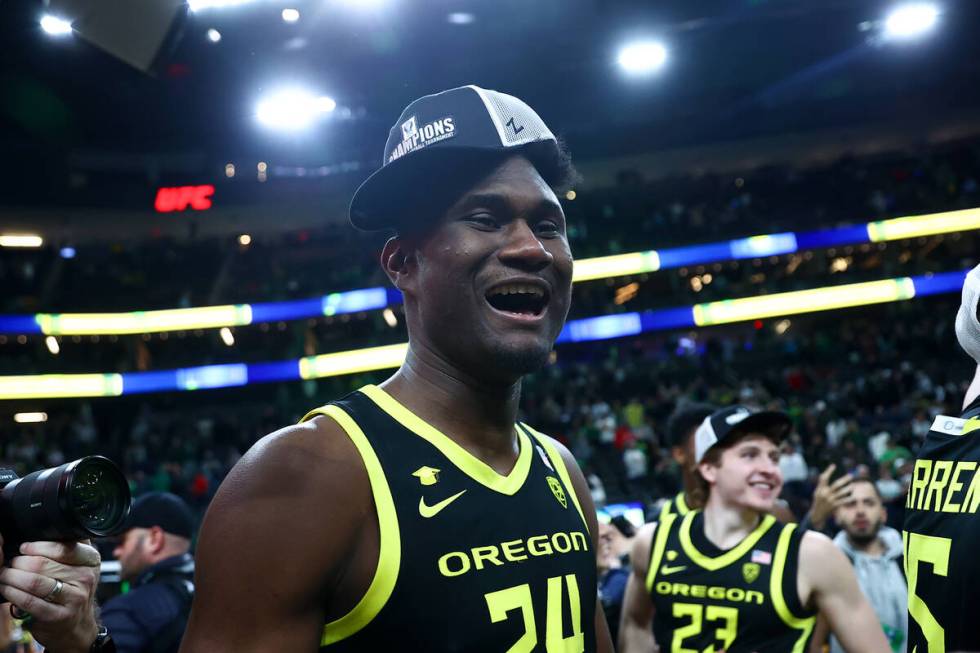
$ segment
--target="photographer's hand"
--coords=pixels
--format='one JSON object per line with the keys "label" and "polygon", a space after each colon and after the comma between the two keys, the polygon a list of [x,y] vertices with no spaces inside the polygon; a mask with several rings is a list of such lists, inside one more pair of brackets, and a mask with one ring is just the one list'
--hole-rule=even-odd
{"label": "photographer's hand", "polygon": [[53,653],[87,653],[95,640],[98,632],[95,610],[95,592],[98,584],[101,558],[97,550],[86,541],[75,543],[53,542],[28,542],[20,547],[21,554],[11,559],[9,567],[0,568],[0,594],[17,609],[30,615],[29,629],[35,638]]}

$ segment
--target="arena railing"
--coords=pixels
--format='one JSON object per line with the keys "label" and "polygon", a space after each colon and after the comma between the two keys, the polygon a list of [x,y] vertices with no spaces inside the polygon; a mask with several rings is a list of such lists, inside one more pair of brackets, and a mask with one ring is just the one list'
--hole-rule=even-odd
{"label": "arena railing", "polygon": [[[166,391],[185,391],[232,387],[267,382],[311,379],[399,367],[404,358],[408,344],[404,343],[331,353],[283,361],[211,365],[149,372],[93,374],[59,374],[0,376],[0,400],[111,396]],[[915,297],[960,291],[968,269],[942,273],[816,288],[798,291],[718,301],[681,307],[595,317],[568,321],[558,339],[558,343],[581,342],[623,337],[653,331],[718,325],[750,320],[909,300]]]}
{"label": "arena railing", "polygon": [[[375,287],[330,294],[320,297],[301,300],[113,313],[73,313],[21,315],[0,315],[0,333],[17,334],[40,334],[57,336],[119,335],[243,326],[268,322],[287,321],[376,310],[402,304],[401,294],[395,288]],[[858,225],[805,232],[785,232],[683,247],[644,251],[576,260],[573,281],[581,282],[733,260],[750,259],[789,254],[807,250],[865,243],[876,243],[918,237],[980,229],[980,208],[897,218]]]}

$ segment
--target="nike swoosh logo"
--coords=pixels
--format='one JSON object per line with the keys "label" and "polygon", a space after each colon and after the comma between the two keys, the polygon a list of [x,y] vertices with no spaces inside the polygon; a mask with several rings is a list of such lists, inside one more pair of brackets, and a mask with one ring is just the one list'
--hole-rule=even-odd
{"label": "nike swoosh logo", "polygon": [[447,498],[431,506],[426,505],[424,497],[420,497],[419,506],[419,512],[422,517],[426,518],[430,518],[436,515],[451,503],[457,499],[467,491],[463,490],[458,493]]}
{"label": "nike swoosh logo", "polygon": [[662,566],[660,571],[661,575],[668,575],[682,571],[686,569],[686,565],[673,566],[673,567],[665,565]]}

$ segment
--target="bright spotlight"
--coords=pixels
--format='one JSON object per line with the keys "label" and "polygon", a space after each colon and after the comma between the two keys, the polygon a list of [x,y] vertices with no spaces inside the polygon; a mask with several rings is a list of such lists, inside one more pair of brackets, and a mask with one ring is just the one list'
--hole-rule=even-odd
{"label": "bright spotlight", "polygon": [[43,244],[43,237],[36,234],[0,234],[0,247],[21,248],[40,248]]}
{"label": "bright spotlight", "polygon": [[42,412],[24,412],[22,413],[15,413],[14,420],[17,423],[42,423],[47,421],[48,417],[46,413]]}
{"label": "bright spotlight", "polygon": [[917,37],[931,31],[936,25],[939,15],[939,8],[933,3],[912,3],[898,6],[887,17],[884,24],[885,35],[890,38],[904,39]]}
{"label": "bright spotlight", "polygon": [[300,11],[294,8],[286,8],[282,10],[281,15],[283,21],[289,23],[294,23],[298,21],[300,17]]}
{"label": "bright spotlight", "polygon": [[447,15],[447,19],[450,24],[463,25],[474,23],[475,17],[472,13],[464,12],[454,12]]}
{"label": "bright spotlight", "polygon": [[76,249],[70,246],[60,248],[60,256],[65,259],[71,259],[75,257],[76,253]]}
{"label": "bright spotlight", "polygon": [[662,43],[654,41],[640,41],[625,46],[620,50],[617,60],[618,64],[626,71],[632,74],[642,74],[652,72],[662,67],[667,57],[667,50]]}
{"label": "bright spotlight", "polygon": [[221,9],[246,4],[254,0],[188,0],[189,6],[192,12],[197,12],[209,9]]}
{"label": "bright spotlight", "polygon": [[40,20],[40,24],[43,30],[48,34],[54,36],[64,36],[72,33],[71,23],[61,18],[46,13]]}
{"label": "bright spotlight", "polygon": [[230,347],[235,344],[235,339],[233,334],[228,327],[222,327],[219,332],[220,337],[226,346]]}
{"label": "bright spotlight", "polygon": [[45,344],[49,351],[53,355],[58,355],[60,352],[60,346],[57,340],[54,336],[47,336],[45,339]]}
{"label": "bright spotlight", "polygon": [[213,43],[217,43],[221,41],[222,35],[217,29],[211,28],[207,30],[207,39]]}
{"label": "bright spotlight", "polygon": [[308,127],[317,119],[333,111],[336,107],[336,102],[331,98],[324,96],[316,96],[307,91],[295,89],[277,92],[258,103],[256,111],[257,121],[266,127],[288,131],[297,131]]}

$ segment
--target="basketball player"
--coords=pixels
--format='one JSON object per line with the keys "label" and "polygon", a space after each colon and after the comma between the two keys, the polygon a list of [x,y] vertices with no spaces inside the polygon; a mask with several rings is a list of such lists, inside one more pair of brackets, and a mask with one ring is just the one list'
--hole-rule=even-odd
{"label": "basketball player", "polygon": [[[678,494],[664,502],[660,510],[659,521],[672,514],[684,517],[691,509],[701,509],[706,498],[702,492],[700,478],[695,460],[694,434],[705,418],[718,409],[713,405],[702,403],[683,403],[676,407],[668,419],[666,431],[672,457],[681,470],[682,482],[682,489]],[[771,513],[782,523],[789,523],[797,520],[785,501],[777,498],[773,505]]]}
{"label": "basketball player", "polygon": [[[980,519],[977,514],[980,503],[980,371],[979,367],[964,401],[961,417],[937,416],[918,455],[907,497],[903,542],[908,589],[909,623],[909,651],[932,653],[951,651],[980,651],[980,627],[976,615],[980,599],[980,564],[976,555],[980,542]],[[979,265],[967,275],[955,327],[959,343],[974,360],[980,363],[980,308],[980,269]]]}
{"label": "basketball player", "polygon": [[708,497],[703,511],[693,511],[682,517],[671,514],[660,522],[647,525],[637,537],[632,556],[633,572],[628,583],[620,633],[620,650],[625,653],[648,653],[656,649],[678,653],[724,650],[730,653],[805,652],[818,610],[826,615],[835,634],[849,652],[887,653],[889,648],[874,613],[859,589],[849,562],[827,537],[813,532],[800,533],[794,524],[780,525],[769,513],[782,485],[778,464],[779,444],[792,428],[788,415],[776,412],[753,412],[742,405],[719,410],[705,419],[695,433],[695,458]]}
{"label": "basketball player", "polygon": [[469,85],[421,98],[408,106],[390,132],[382,168],[368,179],[352,200],[351,221],[362,229],[396,228],[382,252],[382,266],[403,297],[410,344],[403,366],[381,386],[368,386],[309,414],[303,422],[265,437],[239,462],[222,485],[204,520],[198,552],[197,596],[182,649],[184,653],[295,651],[368,651],[609,652],[612,646],[601,608],[597,608],[597,519],[586,481],[567,449],[516,420],[523,375],[544,365],[566,318],[571,292],[572,265],[563,212],[554,191],[572,170],[556,139],[533,110],[515,97]]}

